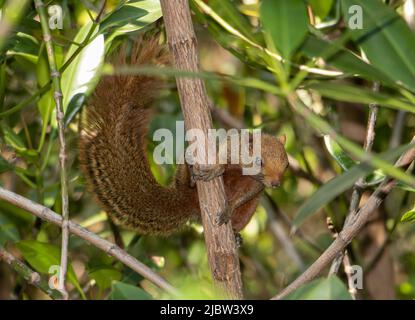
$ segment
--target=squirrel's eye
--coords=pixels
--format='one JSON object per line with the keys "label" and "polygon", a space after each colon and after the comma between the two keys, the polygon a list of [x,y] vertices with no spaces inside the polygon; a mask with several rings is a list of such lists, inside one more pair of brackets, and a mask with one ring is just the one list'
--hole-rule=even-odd
{"label": "squirrel's eye", "polygon": [[261,158],[259,157],[258,156],[255,160],[255,164],[258,166],[263,166],[263,162]]}

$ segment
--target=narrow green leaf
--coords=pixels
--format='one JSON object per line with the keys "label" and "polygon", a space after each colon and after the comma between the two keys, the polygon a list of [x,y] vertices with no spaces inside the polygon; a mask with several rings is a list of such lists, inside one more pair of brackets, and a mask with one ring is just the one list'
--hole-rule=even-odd
{"label": "narrow green leaf", "polygon": [[143,290],[135,286],[128,284],[122,283],[124,282],[115,281],[112,285],[112,290],[109,296],[110,301],[111,300],[151,300],[152,298],[150,295]]}
{"label": "narrow green leaf", "polygon": [[381,169],[389,176],[415,187],[415,178],[410,174],[405,172],[399,168],[396,167],[392,164],[382,159],[376,154],[365,152],[361,147],[339,134],[322,118],[313,112],[297,97],[290,97],[290,106],[297,112],[318,132],[326,135],[330,135],[334,140],[342,146],[342,148],[352,155],[358,160],[368,163],[375,168]]}
{"label": "narrow green leaf", "polygon": [[261,20],[265,28],[270,34],[276,48],[284,58],[289,59],[297,48],[301,45],[307,34],[308,30],[307,24],[308,18],[305,4],[303,0],[263,0],[260,9]]}
{"label": "narrow green leaf", "polygon": [[208,4],[212,9],[224,19],[234,28],[239,31],[243,35],[253,41],[255,38],[252,31],[252,27],[248,19],[240,13],[238,9],[235,4],[235,1],[227,0],[210,0]]}
{"label": "narrow green leaf", "polygon": [[401,218],[401,222],[411,222],[415,221],[415,207],[413,208],[409,211],[405,213],[404,214]]}
{"label": "narrow green leaf", "polygon": [[313,82],[306,85],[306,88],[315,90],[324,96],[335,100],[353,103],[359,103],[368,105],[372,103],[376,103],[382,106],[398,110],[409,111],[407,112],[415,113],[415,105],[408,101],[399,97],[393,96],[387,94],[375,92],[371,90],[359,88],[357,87],[339,82]]}
{"label": "narrow green leaf", "polygon": [[15,38],[16,44],[6,53],[9,55],[22,57],[35,64],[36,64],[38,60],[39,44],[37,40],[33,36],[19,32]]}
{"label": "narrow green leaf", "polygon": [[[340,175],[332,179],[319,188],[300,208],[293,219],[293,225],[298,228],[304,221],[318,210],[347,190],[352,187],[357,180],[365,176],[373,170],[373,168],[367,164],[363,163],[362,164],[356,165]],[[415,146],[408,144],[410,145],[404,145],[392,150],[387,151],[378,155],[380,159],[390,162],[394,160],[407,150]]]}
{"label": "narrow green leaf", "polygon": [[335,276],[329,276],[331,277],[325,278],[316,279],[302,286],[290,294],[285,297],[284,300],[352,300],[351,296],[343,282],[339,278]]}
{"label": "narrow green leaf", "polygon": [[113,38],[118,35],[139,30],[159,19],[162,15],[159,0],[129,0],[104,18],[101,23],[99,28],[99,32],[102,33],[110,29],[115,30],[111,37]]}
{"label": "narrow green leaf", "polygon": [[368,59],[375,67],[382,71],[399,84],[403,85],[408,89],[415,92],[415,66],[413,62],[415,61],[415,35],[403,19],[392,7],[385,4],[379,0],[342,0],[342,10],[347,24],[351,16],[349,13],[349,8],[354,5],[360,6],[363,11],[362,22],[363,20],[363,29],[351,29],[353,40],[362,48]]}
{"label": "narrow green leaf", "polygon": [[352,167],[356,165],[356,162],[347,155],[344,151],[329,135],[325,135],[324,140],[326,147],[330,154],[345,171],[349,170]]}
{"label": "narrow green leaf", "polygon": [[[336,53],[330,56],[324,61],[330,66],[332,66],[346,73],[357,75],[369,80],[376,81],[382,81],[383,84],[392,85],[395,83],[388,76],[363,60],[352,52],[342,47],[339,47]],[[335,44],[318,38],[313,35],[308,35],[304,43],[300,49],[308,58],[315,58],[319,57],[330,49]]]}

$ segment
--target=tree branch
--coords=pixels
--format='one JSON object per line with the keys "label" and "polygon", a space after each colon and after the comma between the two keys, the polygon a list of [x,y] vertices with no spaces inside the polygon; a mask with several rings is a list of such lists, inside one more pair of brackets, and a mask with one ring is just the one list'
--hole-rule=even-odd
{"label": "tree branch", "polygon": [[[339,253],[343,251],[346,247],[366,224],[369,220],[373,211],[379,206],[394,187],[396,182],[394,179],[386,178],[380,185],[365,204],[353,217],[348,225],[339,233],[337,238],[309,268],[287,287],[271,299],[280,299],[292,292],[301,286],[317,277],[322,271]],[[415,158],[415,148],[413,147],[403,155],[395,164],[396,167],[401,167],[406,168],[412,163]],[[415,137],[413,137],[411,143],[415,143]]]}
{"label": "tree branch", "polygon": [[[158,275],[148,267],[126,252],[116,245],[100,237],[77,224],[69,220],[69,231],[93,245],[108,254],[112,256],[142,276],[162,289],[172,294],[177,295],[177,290],[170,285],[167,281]],[[44,220],[59,226],[62,226],[62,217],[53,211],[46,207],[36,203],[24,197],[7,190],[0,187],[0,199],[12,204]]]}
{"label": "tree branch", "polygon": [[53,94],[56,106],[56,114],[58,126],[60,150],[59,151],[60,173],[62,208],[62,223],[61,227],[62,231],[61,256],[59,278],[59,289],[63,294],[64,298],[67,299],[68,295],[66,289],[65,282],[67,270],[68,258],[69,226],[69,212],[68,189],[66,162],[67,156],[66,152],[65,129],[63,120],[64,116],[62,101],[63,96],[62,93],[60,81],[60,74],[57,67],[51,34],[48,22],[48,18],[45,7],[42,0],[35,0],[35,6],[39,14],[43,35],[47,53],[50,70],[50,74],[54,90],[54,94]]}
{"label": "tree branch", "polygon": [[0,246],[0,261],[3,261],[9,265],[12,269],[26,280],[30,284],[36,287],[45,293],[49,296],[54,299],[61,299],[62,297],[60,292],[55,290],[51,289],[48,284],[41,280],[41,278],[39,274],[31,269],[26,265],[4,249],[4,248]]}
{"label": "tree branch", "polygon": [[[207,182],[197,181],[197,186],[209,263],[215,284],[225,292],[230,298],[239,299],[243,298],[242,285],[239,263],[234,234],[230,223],[219,226],[216,222],[216,217],[219,212],[223,212],[226,204],[226,199],[222,176]],[[197,49],[197,42],[192,23],[189,7],[188,0],[161,0],[161,4],[168,42],[174,66],[181,71],[197,72],[199,68]],[[182,110],[187,130],[196,128],[202,130],[205,135],[205,151],[208,147],[207,141],[208,131],[213,126],[209,109],[211,104],[207,96],[203,80],[198,78],[192,78],[176,77]]]}
{"label": "tree branch", "polygon": [[[375,137],[375,128],[379,106],[375,104],[370,104],[369,107],[370,111],[369,112],[364,149],[366,152],[370,152],[372,149]],[[363,192],[364,182],[364,178],[359,178],[356,182],[353,187],[352,195],[349,207],[348,214],[345,220],[343,228],[344,228],[348,225],[349,221],[357,212]],[[341,252],[336,258],[333,262],[330,270],[330,274],[336,274],[344,258],[345,253]],[[379,91],[379,83],[375,82],[373,85],[372,91],[377,92]]]}

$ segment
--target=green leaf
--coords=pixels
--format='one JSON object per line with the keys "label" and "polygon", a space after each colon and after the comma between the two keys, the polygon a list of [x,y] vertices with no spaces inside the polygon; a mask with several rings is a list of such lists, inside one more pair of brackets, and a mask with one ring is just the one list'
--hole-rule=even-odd
{"label": "green leaf", "polygon": [[213,10],[233,27],[250,40],[254,40],[255,38],[253,34],[251,26],[248,19],[240,13],[238,9],[235,5],[235,2],[230,0],[210,0],[208,4]]}
{"label": "green leaf", "polygon": [[335,142],[329,135],[325,135],[324,140],[326,147],[330,154],[345,171],[349,170],[352,167],[356,165],[356,162],[351,159],[340,146],[340,145]]}
{"label": "green leaf", "polygon": [[308,18],[305,4],[304,4],[303,0],[263,0],[260,10],[261,19],[265,29],[269,32],[276,48],[284,58],[289,59],[297,48],[301,45],[307,34],[308,30],[307,24]]}
{"label": "green leaf", "polygon": [[406,191],[413,192],[415,192],[415,188],[410,186],[409,185],[404,183],[400,181],[399,180],[396,184],[396,187]]}
{"label": "green leaf", "polygon": [[406,88],[415,92],[415,66],[413,62],[415,61],[415,35],[400,15],[396,13],[392,7],[385,4],[379,0],[342,0],[342,9],[347,23],[350,17],[348,11],[351,6],[356,5],[360,6],[363,10],[363,29],[351,29],[352,37],[357,44],[362,48],[368,59],[375,67],[382,71],[399,84],[403,84]]}
{"label": "green leaf", "polygon": [[7,53],[8,55],[15,56],[20,56],[33,63],[36,64],[38,60],[39,45],[37,39],[32,36],[24,33],[18,32],[15,39],[16,43]]}
{"label": "green leaf", "polygon": [[334,1],[332,0],[307,0],[307,1],[310,5],[312,8],[314,13],[322,19],[324,19],[329,13],[333,5]]}
{"label": "green leaf", "polygon": [[[60,266],[60,249],[56,246],[50,244],[32,240],[23,240],[16,243],[16,246],[19,250],[23,256],[26,261],[38,272],[45,274],[49,274],[52,266]],[[75,286],[82,296],[84,296],[83,290],[82,290],[74,272],[71,264],[68,265],[67,276],[69,281]]]}
{"label": "green leaf", "polygon": [[104,18],[100,25],[99,32],[102,33],[106,31],[110,28],[115,30],[111,37],[113,38],[118,35],[139,30],[159,19],[162,15],[159,0],[132,0],[128,1],[117,9],[111,12],[108,16]]}
{"label": "green leaf", "polygon": [[401,222],[411,222],[415,221],[415,207],[413,208],[409,211],[405,213],[404,214],[401,218]]}
{"label": "green leaf", "polygon": [[118,270],[114,268],[110,267],[101,267],[103,268],[96,269],[88,273],[90,278],[95,280],[100,290],[104,290],[110,287],[113,281],[117,281],[121,279],[122,275],[122,273]]}
{"label": "green leaf", "polygon": [[1,126],[2,130],[3,130],[4,138],[7,144],[14,148],[16,152],[18,155],[23,157],[27,160],[32,162],[37,160],[39,155],[36,151],[37,150],[27,149],[23,141],[20,136],[13,131],[10,127],[3,122]]}
{"label": "green leaf", "polygon": [[[50,72],[48,60],[46,52],[45,46],[42,46],[39,53],[38,62],[36,68],[36,74],[38,83],[38,87],[40,88],[47,84],[50,80]],[[54,106],[53,93],[52,89],[39,98],[37,105],[44,125],[48,123],[50,118],[51,111]]]}
{"label": "green leaf", "polygon": [[143,290],[135,286],[128,284],[122,283],[124,282],[115,281],[112,285],[112,289],[110,294],[109,297],[110,300],[151,300],[152,298],[150,295]]}
{"label": "green leaf", "polygon": [[3,246],[8,242],[15,242],[19,240],[20,238],[19,233],[16,227],[12,222],[12,221],[8,219],[5,215],[1,214],[0,215],[0,245]]}
{"label": "green leaf", "polygon": [[[95,87],[98,82],[105,52],[104,39],[103,34],[95,36],[88,45],[81,51],[64,72],[62,76],[63,107],[65,112],[74,98],[78,100],[81,95],[88,96]],[[73,40],[77,43],[82,43],[93,26],[91,22],[82,27]],[[77,45],[73,44],[68,51],[65,61],[69,59],[78,47]],[[95,28],[93,35],[98,31]]]}
{"label": "green leaf", "polygon": [[[293,219],[293,226],[297,228],[309,217],[325,205],[354,185],[355,182],[360,178],[365,176],[373,170],[373,168],[367,164],[363,163],[354,166],[342,174],[332,179],[319,188],[300,208]],[[394,149],[385,152],[378,155],[379,158],[386,161],[393,161],[404,152],[414,146],[410,144],[408,145],[404,145]]]}
{"label": "green leaf", "polygon": [[290,294],[285,297],[284,300],[352,300],[351,296],[346,287],[343,283],[337,276],[331,276],[327,278],[316,279],[302,286]]}
{"label": "green leaf", "polygon": [[[366,62],[349,50],[348,50],[343,47],[339,47],[335,54],[329,56],[325,61],[330,66],[332,66],[344,72],[360,76],[373,81],[382,81],[382,83],[390,85],[395,83],[385,74]],[[318,38],[313,35],[308,35],[304,43],[300,49],[307,57],[312,58],[320,57],[331,49],[336,44]]]}
{"label": "green leaf", "polygon": [[415,105],[408,101],[399,97],[393,96],[387,94],[375,92],[371,90],[359,88],[351,85],[337,82],[313,82],[306,85],[306,88],[315,90],[324,96],[335,100],[353,103],[370,104],[375,103],[381,106],[388,107],[393,109],[407,111],[415,114]]}

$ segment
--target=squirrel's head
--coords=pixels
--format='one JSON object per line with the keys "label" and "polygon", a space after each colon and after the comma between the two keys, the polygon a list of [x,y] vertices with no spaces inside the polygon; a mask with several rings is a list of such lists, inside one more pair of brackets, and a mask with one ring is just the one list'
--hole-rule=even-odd
{"label": "squirrel's head", "polygon": [[276,188],[281,185],[283,176],[289,164],[287,154],[285,150],[284,146],[286,142],[286,136],[284,135],[277,137],[266,134],[261,134],[261,157],[256,159],[255,158],[256,164],[261,166],[260,172],[253,177],[263,183],[265,187]]}

